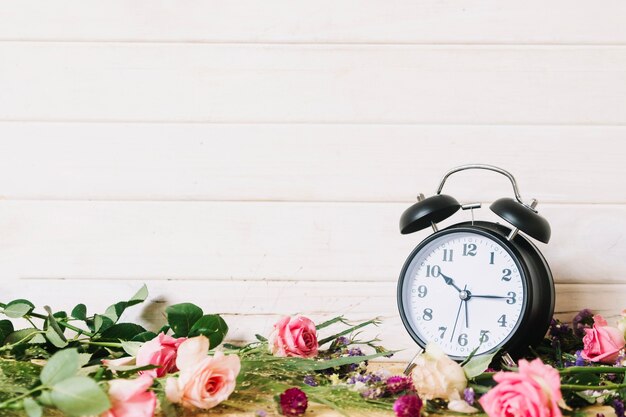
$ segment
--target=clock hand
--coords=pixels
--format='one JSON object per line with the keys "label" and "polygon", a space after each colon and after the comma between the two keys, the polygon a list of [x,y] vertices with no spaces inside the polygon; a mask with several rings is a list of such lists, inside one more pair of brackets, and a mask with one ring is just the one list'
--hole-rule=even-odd
{"label": "clock hand", "polygon": [[453,279],[447,276],[442,273],[439,274],[443,277],[446,284],[451,286],[453,287],[460,293],[462,290],[455,284]]}
{"label": "clock hand", "polygon": [[[461,299],[455,320],[452,333],[451,335],[450,342],[452,342],[455,332],[459,317],[461,309],[465,300]],[[465,289],[467,286],[466,284]]]}
{"label": "clock hand", "polygon": [[466,329],[469,329],[469,325],[468,308],[468,301],[467,299],[463,300],[463,301],[465,305],[465,325]]}
{"label": "clock hand", "polygon": [[480,298],[499,299],[508,299],[512,297],[504,296],[486,295],[479,295],[471,294],[471,298]]}

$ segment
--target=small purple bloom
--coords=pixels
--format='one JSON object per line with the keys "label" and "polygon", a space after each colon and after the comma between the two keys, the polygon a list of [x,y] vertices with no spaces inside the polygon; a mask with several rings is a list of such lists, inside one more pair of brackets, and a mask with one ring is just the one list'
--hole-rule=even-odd
{"label": "small purple bloom", "polygon": [[301,389],[297,388],[290,388],[280,395],[280,406],[282,414],[287,417],[297,417],[302,415],[305,413],[308,406],[308,399],[305,393]]}
{"label": "small purple bloom", "polygon": [[624,412],[625,411],[624,407],[624,403],[622,400],[616,399],[612,402],[612,404],[611,405],[615,411],[615,413],[617,417],[625,417]]}
{"label": "small purple bloom", "polygon": [[341,336],[341,337],[336,338],[334,343],[339,347],[342,346],[346,346],[350,344],[352,342],[347,337]]}
{"label": "small purple bloom", "polygon": [[393,409],[397,417],[419,417],[421,412],[422,404],[422,400],[416,395],[405,395],[401,396],[394,402]]}
{"label": "small purple bloom", "polygon": [[379,388],[371,388],[361,392],[361,396],[364,398],[372,400],[377,399],[382,397],[384,393],[384,391],[382,388],[378,387]]}
{"label": "small purple bloom", "polygon": [[576,357],[575,366],[585,366],[585,361],[581,354],[582,352],[583,351],[579,350],[577,351],[576,352]]}
{"label": "small purple bloom", "polygon": [[473,389],[474,388],[466,388],[464,391],[464,400],[471,406],[473,406],[475,401],[475,393]]}
{"label": "small purple bloom", "polygon": [[350,349],[349,349],[347,353],[349,354],[347,355],[351,357],[356,356],[364,356],[364,355],[361,349],[357,347],[355,347]]}
{"label": "small purple bloom", "polygon": [[572,324],[573,329],[575,335],[581,338],[585,335],[584,329],[592,327],[593,323],[593,312],[588,309],[582,309],[574,318]]}
{"label": "small purple bloom", "polygon": [[562,323],[557,320],[553,318],[550,325],[549,332],[550,336],[555,337],[553,338],[558,338],[567,334],[569,330],[569,326],[566,324]]}
{"label": "small purple bloom", "polygon": [[267,412],[264,410],[257,410],[255,413],[255,417],[265,417],[267,416]]}
{"label": "small purple bloom", "polygon": [[313,387],[318,386],[318,383],[313,375],[309,375],[305,376],[303,381],[305,384]]}
{"label": "small purple bloom", "polygon": [[412,388],[412,382],[410,378],[405,376],[392,376],[387,379],[386,384],[386,389],[389,394],[394,395]]}

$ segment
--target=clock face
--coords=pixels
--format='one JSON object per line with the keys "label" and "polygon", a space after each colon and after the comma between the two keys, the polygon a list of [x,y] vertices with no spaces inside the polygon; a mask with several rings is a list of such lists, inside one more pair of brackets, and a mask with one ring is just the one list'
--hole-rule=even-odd
{"label": "clock face", "polygon": [[404,272],[400,286],[401,308],[406,324],[412,333],[425,343],[433,342],[441,346],[445,353],[454,358],[465,358],[477,347],[477,355],[494,350],[507,342],[519,325],[527,304],[527,290],[526,281],[519,263],[510,250],[493,238],[485,234],[465,231],[450,231],[438,235],[423,245],[413,256]]}

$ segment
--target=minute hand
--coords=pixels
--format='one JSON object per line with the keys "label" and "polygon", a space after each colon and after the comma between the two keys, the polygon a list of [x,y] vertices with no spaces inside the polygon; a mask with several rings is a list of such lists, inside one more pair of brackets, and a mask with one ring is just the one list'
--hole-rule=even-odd
{"label": "minute hand", "polygon": [[480,298],[499,299],[508,299],[512,297],[506,296],[487,295],[479,295],[471,294],[471,298]]}

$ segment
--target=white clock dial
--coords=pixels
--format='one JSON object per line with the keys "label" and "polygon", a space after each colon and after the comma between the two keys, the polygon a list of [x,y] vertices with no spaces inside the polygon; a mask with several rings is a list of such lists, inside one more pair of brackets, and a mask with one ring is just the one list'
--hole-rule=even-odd
{"label": "white clock dial", "polygon": [[523,273],[510,251],[497,241],[485,235],[471,232],[452,232],[443,234],[430,241],[416,253],[405,272],[401,290],[403,312],[416,335],[424,342],[433,342],[441,346],[448,356],[463,358],[478,347],[477,354],[493,350],[506,342],[517,327],[524,313],[527,295],[527,291]]}

